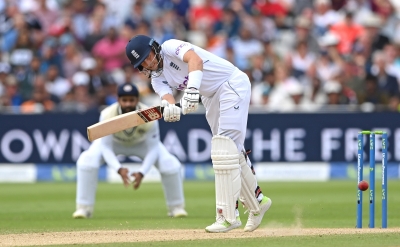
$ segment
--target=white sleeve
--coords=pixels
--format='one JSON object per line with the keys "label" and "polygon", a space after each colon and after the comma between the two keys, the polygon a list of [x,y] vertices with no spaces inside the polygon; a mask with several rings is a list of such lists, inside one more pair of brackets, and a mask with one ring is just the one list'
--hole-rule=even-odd
{"label": "white sleeve", "polygon": [[186,42],[179,40],[174,39],[170,39],[170,40],[164,42],[162,46],[162,52],[171,57],[177,57],[182,61],[183,61],[183,57],[186,52],[190,50],[194,50],[194,48],[191,43]]}
{"label": "white sleeve", "polygon": [[164,76],[158,76],[160,77],[153,78],[151,83],[154,90],[159,96],[161,99],[164,95],[169,94],[173,94],[173,92],[171,88],[166,80]]}
{"label": "white sleeve", "polygon": [[113,150],[113,136],[111,135],[109,135],[102,138],[101,139],[101,150],[103,158],[107,164],[109,166],[115,170],[117,172],[122,167],[114,151]]}

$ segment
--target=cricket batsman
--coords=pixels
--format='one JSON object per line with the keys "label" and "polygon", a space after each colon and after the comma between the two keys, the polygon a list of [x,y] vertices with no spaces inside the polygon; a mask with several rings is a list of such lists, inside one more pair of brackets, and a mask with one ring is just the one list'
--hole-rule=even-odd
{"label": "cricket batsman", "polygon": [[[241,226],[237,202],[239,198],[249,213],[248,219],[244,231],[251,232],[258,228],[266,211],[270,208],[272,202],[270,198],[264,196],[258,184],[250,161],[246,154],[244,147],[251,91],[250,81],[247,75],[229,62],[205,50],[190,43],[175,39],[167,40],[161,45],[151,38],[143,35],[137,35],[130,40],[126,47],[126,54],[132,65],[147,76],[152,78],[151,83],[156,93],[161,97],[164,110],[164,120],[168,122],[179,121],[181,112],[185,115],[197,110],[201,93],[201,100],[206,109],[206,118],[213,134],[211,153],[211,157],[215,174],[216,214],[216,222],[206,227],[205,231],[210,233],[227,232]],[[172,88],[185,91],[180,101],[182,109],[176,106]]]}
{"label": "cricket batsman", "polygon": [[[134,177],[133,186],[134,189],[138,189],[144,177],[153,165],[157,168],[161,175],[162,184],[168,210],[168,216],[173,217],[186,217],[187,213],[184,208],[184,198],[181,174],[181,164],[177,158],[169,153],[160,140],[158,121],[154,121],[139,126],[109,135],[94,141],[89,148],[81,154],[77,161],[77,183],[76,210],[73,214],[73,218],[88,218],[92,217],[94,208],[97,185],[99,167],[105,163],[117,172],[121,177],[125,186],[128,188],[131,182],[130,176]],[[100,121],[108,119],[124,113],[147,108],[145,105],[139,102],[139,93],[137,87],[132,84],[123,84],[118,87],[118,102],[106,108],[101,112]],[[142,159],[142,165],[138,171],[130,174],[127,168],[123,167],[117,158],[119,154],[127,156],[136,156]]]}

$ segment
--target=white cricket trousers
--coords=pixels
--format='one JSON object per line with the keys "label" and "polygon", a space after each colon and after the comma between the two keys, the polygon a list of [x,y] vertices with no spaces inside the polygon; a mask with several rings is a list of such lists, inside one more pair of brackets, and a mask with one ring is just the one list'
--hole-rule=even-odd
{"label": "white cricket trousers", "polygon": [[[153,145],[146,145],[142,143],[133,147],[125,147],[121,145],[114,144],[114,151],[116,154],[120,154],[136,156],[143,159],[146,154],[152,149],[156,151],[159,154],[153,165],[157,168],[160,174],[167,206],[170,208],[176,206],[184,205],[184,200],[183,187],[181,174],[181,164],[177,158],[168,152],[164,145],[159,140],[155,140]],[[98,169],[104,162],[101,151],[101,140],[97,140],[92,143],[89,149],[82,153],[77,162],[77,190],[76,203],[80,205],[86,205],[93,206],[95,203],[95,196],[97,188]]]}
{"label": "white cricket trousers", "polygon": [[251,93],[251,85],[248,76],[243,72],[238,69],[233,72],[229,80],[223,83],[212,97],[208,97],[202,96],[202,102],[206,109],[206,118],[211,129],[213,136],[218,135],[229,136],[235,143],[239,152],[244,151],[244,142],[246,134],[248,115]]}

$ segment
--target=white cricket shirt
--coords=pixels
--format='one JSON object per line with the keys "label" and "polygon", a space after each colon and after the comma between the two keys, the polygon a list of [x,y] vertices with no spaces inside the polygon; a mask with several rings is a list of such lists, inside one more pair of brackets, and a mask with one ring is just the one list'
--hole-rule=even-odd
{"label": "white cricket shirt", "polygon": [[186,52],[193,49],[200,57],[203,61],[203,76],[200,88],[199,89],[200,94],[207,97],[212,97],[222,83],[226,82],[237,68],[232,63],[190,43],[174,39],[163,42],[161,52],[163,56],[163,71],[160,76],[152,79],[152,85],[156,93],[162,98],[165,94],[172,94],[172,88],[179,90],[185,90],[189,79],[188,76],[188,64],[183,61],[183,57]]}

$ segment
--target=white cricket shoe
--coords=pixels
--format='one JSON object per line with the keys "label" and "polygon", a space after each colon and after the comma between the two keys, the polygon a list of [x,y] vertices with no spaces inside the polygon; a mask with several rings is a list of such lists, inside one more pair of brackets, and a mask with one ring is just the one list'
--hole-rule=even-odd
{"label": "white cricket shoe", "polygon": [[169,210],[168,215],[169,217],[180,218],[187,217],[188,215],[188,214],[183,207],[173,207]]}
{"label": "white cricket shoe", "polygon": [[91,218],[93,213],[93,206],[91,206],[77,205],[77,209],[76,210],[73,214],[72,217],[76,219],[84,219]]}
{"label": "white cricket shoe", "polygon": [[230,223],[227,221],[226,221],[224,216],[222,215],[221,215],[217,218],[216,222],[211,225],[206,227],[205,230],[206,232],[213,233],[218,233],[227,232],[236,228],[241,227],[242,224],[239,216],[236,217],[236,221],[234,223]]}
{"label": "white cricket shoe", "polygon": [[248,220],[244,229],[245,232],[251,232],[257,229],[261,223],[262,220],[264,215],[268,210],[270,207],[272,203],[272,200],[266,196],[265,195],[260,203],[260,212],[256,214],[257,213],[253,213],[250,209],[249,213]]}

